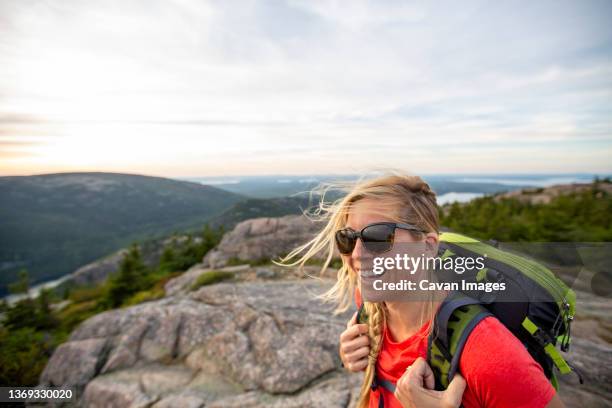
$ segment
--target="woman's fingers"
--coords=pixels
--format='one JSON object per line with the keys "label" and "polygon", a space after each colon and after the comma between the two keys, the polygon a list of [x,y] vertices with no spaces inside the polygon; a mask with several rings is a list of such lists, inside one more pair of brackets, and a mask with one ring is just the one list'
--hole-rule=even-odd
{"label": "woman's fingers", "polygon": [[463,394],[466,387],[466,382],[464,378],[457,372],[453,378],[448,387],[443,393],[442,401],[444,402],[443,406],[454,407],[459,407],[461,403]]}
{"label": "woman's fingers", "polygon": [[368,324],[359,324],[357,321],[357,311],[347,323],[347,328],[340,336],[340,355],[344,365],[348,370],[353,372],[360,371],[366,368],[368,364],[369,344],[369,337],[367,336],[368,328]]}
{"label": "woman's fingers", "polygon": [[367,347],[362,347],[348,354],[346,354],[346,358],[349,362],[353,361],[357,361],[362,359],[368,356],[370,349],[366,346]]}
{"label": "woman's fingers", "polygon": [[347,368],[349,371],[354,372],[363,371],[368,365],[368,359],[366,358],[355,362],[348,363]]}
{"label": "woman's fingers", "polygon": [[361,334],[364,334],[368,332],[368,325],[366,324],[355,324],[346,329],[341,335],[340,337],[340,341],[343,342],[349,341],[358,336]]}
{"label": "woman's fingers", "polygon": [[418,357],[415,361],[409,368],[408,373],[407,381],[409,385],[416,386],[420,388],[425,388],[431,390],[435,389],[435,378],[433,372],[430,367],[427,363],[424,358]]}
{"label": "woman's fingers", "polygon": [[394,393],[395,398],[399,401],[404,408],[413,408],[414,406],[408,387],[406,379],[408,374],[406,372],[398,381],[396,385],[396,389]]}
{"label": "woman's fingers", "polygon": [[348,354],[355,350],[364,346],[368,346],[370,341],[368,336],[359,336],[349,340],[345,341],[341,343],[341,349],[344,354]]}
{"label": "woman's fingers", "polygon": [[351,318],[347,323],[347,329],[353,325],[357,323],[357,318],[358,312],[356,311]]}
{"label": "woman's fingers", "polygon": [[445,391],[437,391],[433,390],[435,383],[432,370],[424,359],[418,358],[406,371],[398,381],[395,393],[396,397],[404,407],[434,408],[460,407],[463,394],[466,386],[466,382],[460,374],[456,374],[449,386]]}

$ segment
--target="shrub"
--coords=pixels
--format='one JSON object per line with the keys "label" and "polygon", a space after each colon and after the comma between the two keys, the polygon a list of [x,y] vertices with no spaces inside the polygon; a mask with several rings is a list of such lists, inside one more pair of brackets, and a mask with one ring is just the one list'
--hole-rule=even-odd
{"label": "shrub", "polygon": [[138,292],[126,300],[123,304],[123,306],[130,306],[142,303],[148,301],[156,300],[164,297],[164,290],[158,290],[152,289],[150,290],[146,290]]}
{"label": "shrub", "polygon": [[8,332],[8,330],[0,328],[0,385],[5,386],[34,386],[38,383],[38,379],[51,353],[53,345],[53,339],[48,335],[38,332],[31,328],[22,328]]}
{"label": "shrub", "polygon": [[82,302],[70,304],[57,313],[57,317],[61,323],[62,328],[66,331],[70,331],[84,320],[100,312],[100,310],[96,299]]}
{"label": "shrub", "polygon": [[212,284],[231,279],[234,277],[234,273],[227,271],[220,271],[214,270],[212,271],[204,272],[198,277],[192,286],[190,290],[195,290],[203,286]]}
{"label": "shrub", "polygon": [[230,257],[226,262],[226,266],[234,266],[245,265],[247,264],[251,266],[263,266],[272,264],[271,258],[264,257],[256,259],[246,260],[235,257]]}
{"label": "shrub", "polygon": [[105,289],[103,284],[99,284],[95,286],[90,286],[76,287],[71,289],[69,294],[68,299],[76,303],[97,299],[99,299],[103,294]]}
{"label": "shrub", "polygon": [[454,203],[444,207],[440,214],[441,224],[452,230],[482,239],[494,239],[507,242],[573,242],[604,242],[612,240],[612,197],[604,191],[594,187],[586,191],[555,197],[547,204],[535,204],[507,198],[499,199],[489,196],[478,198],[464,204]]}

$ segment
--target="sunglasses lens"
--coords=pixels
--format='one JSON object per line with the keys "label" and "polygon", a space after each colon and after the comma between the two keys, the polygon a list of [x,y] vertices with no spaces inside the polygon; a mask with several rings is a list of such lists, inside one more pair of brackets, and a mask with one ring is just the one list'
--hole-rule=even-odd
{"label": "sunglasses lens", "polygon": [[394,228],[389,225],[381,224],[379,225],[372,225],[365,228],[362,233],[362,237],[365,248],[372,253],[382,253],[390,250],[393,246],[394,234]]}

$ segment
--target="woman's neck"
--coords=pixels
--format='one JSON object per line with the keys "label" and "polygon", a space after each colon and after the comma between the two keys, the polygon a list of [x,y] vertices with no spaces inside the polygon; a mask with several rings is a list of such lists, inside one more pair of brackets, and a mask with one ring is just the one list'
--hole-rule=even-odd
{"label": "woman's neck", "polygon": [[386,321],[386,325],[392,340],[396,342],[400,342],[405,340],[415,334],[421,327],[422,320],[425,315],[426,302],[408,301],[410,302],[385,302],[387,312]]}
{"label": "woman's neck", "polygon": [[[432,314],[436,312],[441,301],[439,300],[432,301],[384,302],[387,310],[386,325],[392,340],[396,342],[404,341],[419,331],[423,324],[430,320]],[[444,299],[444,296],[439,296],[434,299]]]}

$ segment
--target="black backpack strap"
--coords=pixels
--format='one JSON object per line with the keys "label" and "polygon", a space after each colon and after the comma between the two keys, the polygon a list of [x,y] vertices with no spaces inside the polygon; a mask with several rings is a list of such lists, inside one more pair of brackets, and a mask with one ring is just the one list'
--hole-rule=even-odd
{"label": "black backpack strap", "polygon": [[477,324],[485,318],[492,315],[479,301],[459,293],[452,293],[441,305],[434,321],[434,327],[428,341],[428,347],[427,360],[434,373],[436,385],[435,390],[445,390],[454,376],[457,372],[462,351],[470,334]]}
{"label": "black backpack strap", "polygon": [[391,393],[395,393],[396,388],[396,384],[394,382],[379,378],[375,373],[374,377],[372,389],[375,390],[379,387],[383,387],[384,388]]}
{"label": "black backpack strap", "polygon": [[437,331],[436,336],[444,347],[448,350],[449,346],[449,341],[448,324],[451,317],[456,310],[464,306],[480,304],[482,303],[478,300],[458,292],[452,292],[445,300],[440,307],[436,315],[434,330]]}
{"label": "black backpack strap", "polygon": [[[396,388],[395,384],[389,381],[382,379],[378,378],[375,372],[374,377],[371,386],[371,391],[376,391],[379,387],[383,387],[392,393],[394,393]],[[384,408],[384,400],[383,393],[379,391],[379,401],[378,408]]]}
{"label": "black backpack strap", "polygon": [[358,311],[356,321],[358,324],[367,323],[368,321],[368,317],[366,313],[365,314],[364,304],[366,303],[362,302],[358,309]]}

